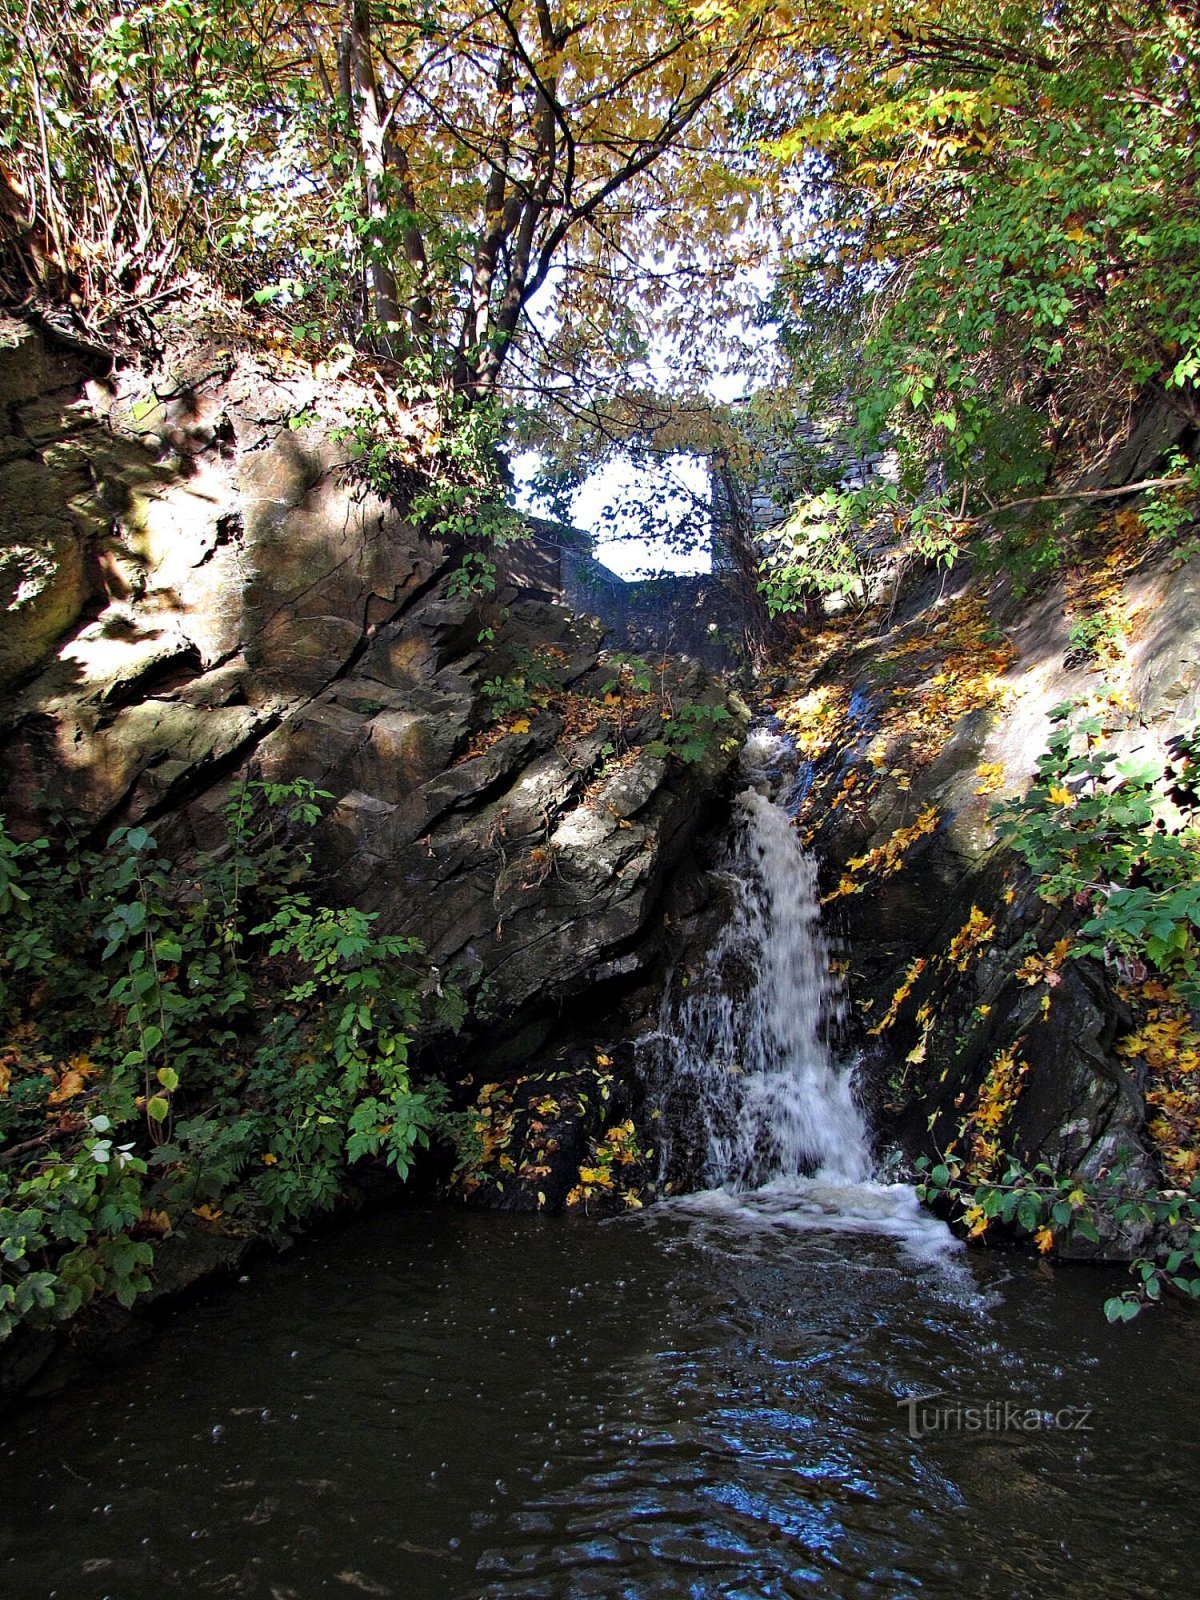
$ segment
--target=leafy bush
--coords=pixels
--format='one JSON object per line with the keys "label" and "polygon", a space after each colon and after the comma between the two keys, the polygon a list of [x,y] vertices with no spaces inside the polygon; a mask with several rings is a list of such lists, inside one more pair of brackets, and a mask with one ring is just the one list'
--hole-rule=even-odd
{"label": "leafy bush", "polygon": [[1131,1321],[1147,1303],[1159,1300],[1166,1286],[1190,1298],[1200,1299],[1200,1177],[1186,1189],[1147,1190],[1129,1185],[1117,1170],[1094,1182],[1074,1175],[1059,1178],[1045,1162],[1030,1169],[1009,1157],[1000,1179],[978,1182],[953,1158],[934,1162],[923,1156],[917,1160],[919,1198],[945,1204],[973,1237],[980,1237],[996,1222],[1032,1239],[1045,1252],[1061,1241],[1099,1243],[1101,1221],[1115,1229],[1148,1226],[1151,1230],[1151,1253],[1134,1261],[1130,1268],[1136,1286],[1104,1301],[1108,1321]]}
{"label": "leafy bush", "polygon": [[96,1295],[113,1294],[125,1305],[147,1287],[154,1240],[192,1212],[282,1234],[336,1201],[348,1164],[377,1157],[406,1177],[417,1150],[437,1134],[454,1133],[439,1086],[413,1087],[407,1053],[423,1013],[425,981],[418,942],[376,932],[372,913],[319,905],[301,887],[309,869],[303,843],[327,796],[303,780],[285,785],[239,783],[225,805],[226,844],[186,870],[168,860],[147,828],[118,828],[101,850],[13,842],[0,823],[0,1039],[0,1338],[19,1325],[63,1321]]}
{"label": "leafy bush", "polygon": [[600,691],[603,696],[619,695],[625,690],[636,696],[653,694],[659,675],[644,657],[620,652],[608,652],[607,661],[616,668],[616,675],[600,684]]}
{"label": "leafy bush", "polygon": [[1039,759],[1035,781],[1025,796],[995,808],[1006,837],[1036,875],[1039,896],[1055,906],[1070,900],[1089,911],[1071,953],[1099,957],[1126,977],[1150,965],[1194,1004],[1200,1001],[1197,940],[1200,935],[1200,795],[1193,786],[1200,745],[1200,734],[1177,740],[1172,759],[1143,755],[1122,757],[1101,746],[1105,722],[1065,703],[1051,713],[1054,728],[1047,752]]}
{"label": "leafy bush", "polygon": [[552,666],[535,652],[522,650],[515,653],[515,660],[511,671],[504,675],[497,675],[483,681],[481,689],[488,702],[494,721],[502,721],[533,708],[537,703],[546,701],[548,691],[556,685],[557,679]]}
{"label": "leafy bush", "polygon": [[[795,75],[787,108],[762,107],[764,123],[781,129],[775,153],[796,161],[807,184],[807,226],[782,274],[773,306],[797,372],[819,406],[848,394],[856,401],[861,453],[888,443],[923,466],[903,479],[902,513],[927,500],[931,476],[946,482],[962,513],[985,519],[1008,502],[1052,488],[1063,466],[1095,460],[1128,426],[1131,407],[1147,390],[1177,392],[1182,412],[1191,409],[1200,367],[1200,207],[1200,160],[1192,79],[1200,37],[1193,9],[1136,2],[1119,14],[1090,0],[1071,0],[1054,8],[1018,3],[986,7],[899,0],[886,13],[811,11],[795,26],[816,59],[828,59],[829,70]],[[1053,552],[1041,541],[1028,554],[1040,562]],[[1169,527],[1175,509],[1164,500],[1159,514]]]}
{"label": "leafy bush", "polygon": [[732,714],[726,705],[684,702],[669,713],[665,713],[657,739],[646,745],[647,751],[659,755],[672,754],[685,763],[693,764],[704,760],[721,738],[720,724],[731,719]]}

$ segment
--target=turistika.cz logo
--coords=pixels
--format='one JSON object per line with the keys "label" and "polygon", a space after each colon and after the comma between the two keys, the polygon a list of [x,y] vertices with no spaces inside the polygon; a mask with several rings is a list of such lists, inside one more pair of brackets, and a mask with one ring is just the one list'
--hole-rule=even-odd
{"label": "turistika.cz logo", "polygon": [[964,1401],[936,1394],[906,1397],[897,1402],[898,1407],[907,1412],[907,1431],[910,1438],[917,1439],[933,1433],[974,1435],[1012,1433],[1034,1433],[1054,1430],[1084,1432],[1094,1431],[1092,1421],[1094,1406],[1069,1406],[1053,1410],[1023,1404],[1010,1400]]}

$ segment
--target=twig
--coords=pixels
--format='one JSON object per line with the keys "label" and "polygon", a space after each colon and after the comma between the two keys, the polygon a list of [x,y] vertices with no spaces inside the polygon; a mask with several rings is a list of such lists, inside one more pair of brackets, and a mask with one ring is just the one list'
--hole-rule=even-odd
{"label": "twig", "polygon": [[966,521],[974,522],[1018,508],[1037,504],[1071,500],[1102,499],[1122,496],[1152,489],[1182,487],[1196,482],[1192,474],[1182,476],[1150,478],[1126,485],[1096,489],[1065,491],[1021,498],[1007,502]]}
{"label": "twig", "polygon": [[0,1152],[0,1164],[7,1164],[32,1151],[52,1142],[56,1130],[51,1130],[40,1135],[25,1141]]}

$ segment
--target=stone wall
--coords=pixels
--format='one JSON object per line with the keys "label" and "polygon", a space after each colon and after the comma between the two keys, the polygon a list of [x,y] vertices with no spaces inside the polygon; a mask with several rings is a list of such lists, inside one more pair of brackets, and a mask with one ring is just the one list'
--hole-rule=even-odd
{"label": "stone wall", "polygon": [[[737,517],[760,544],[768,547],[792,513],[797,500],[826,487],[857,488],[877,475],[891,476],[897,467],[894,452],[888,449],[860,455],[852,446],[847,416],[836,410],[816,418],[800,412],[787,419],[776,417],[761,424],[748,415],[742,420],[757,455],[752,470],[732,480],[722,472],[713,473],[711,491],[718,548],[722,531]],[[722,564],[719,552],[714,565]]]}
{"label": "stone wall", "polygon": [[737,668],[745,661],[744,635],[747,622],[729,573],[673,575],[637,580],[625,580],[593,556],[591,536],[583,531],[531,517],[536,541],[524,553],[513,552],[522,563],[522,570],[579,615],[593,617],[602,625],[606,644],[611,650],[651,658],[667,654],[689,658],[716,672]]}

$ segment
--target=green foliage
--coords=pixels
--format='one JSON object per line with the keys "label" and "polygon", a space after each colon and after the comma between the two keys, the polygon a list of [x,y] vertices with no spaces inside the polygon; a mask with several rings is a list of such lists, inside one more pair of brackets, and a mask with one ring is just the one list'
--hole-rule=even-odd
{"label": "green foliage", "polygon": [[[1196,501],[1200,494],[1200,467],[1191,466],[1182,452],[1174,452],[1168,461],[1163,475],[1170,478],[1182,477],[1185,481],[1173,488],[1158,488],[1148,491],[1138,510],[1138,518],[1146,534],[1152,539],[1168,543],[1178,540],[1184,530],[1194,526],[1196,519]],[[1186,554],[1194,553],[1194,546]]]}
{"label": "green foliage", "polygon": [[523,711],[529,705],[530,691],[524,677],[510,675],[494,677],[484,680],[481,686],[483,693],[488,700],[493,721],[502,721]]}
{"label": "green foliage", "polygon": [[[374,916],[352,908],[313,907],[308,895],[287,895],[270,918],[251,931],[268,939],[267,958],[279,958],[297,980],[282,995],[285,1011],[276,1013],[248,1070],[248,1093],[272,1108],[263,1131],[264,1154],[275,1158],[254,1181],[254,1197],[277,1228],[328,1207],[337,1197],[345,1163],[379,1155],[403,1177],[408,1176],[414,1155],[436,1126],[443,1100],[432,1091],[414,1092],[408,1074],[408,1047],[419,1018],[419,975],[405,959],[421,952],[419,941],[373,933]],[[295,1016],[306,1019],[298,1031]]]}
{"label": "green foliage", "polygon": [[1120,615],[1113,609],[1103,607],[1098,610],[1076,616],[1069,627],[1068,640],[1072,653],[1085,658],[1098,658],[1106,647],[1119,645],[1124,640],[1124,628]]}
{"label": "green foliage", "polygon": [[975,554],[981,576],[1002,570],[1010,576],[1014,595],[1019,598],[1041,591],[1062,568],[1066,558],[1065,537],[1056,519],[1030,519],[1017,526],[1001,528],[990,542],[978,544]]}
{"label": "green foliage", "polygon": [[[160,291],[184,259],[204,253],[211,237],[211,208],[216,195],[242,188],[265,129],[252,127],[246,109],[265,95],[259,17],[246,0],[163,0],[119,5],[83,0],[66,10],[39,0],[24,5],[2,0],[0,11],[0,158],[6,196],[29,207],[29,235],[43,234],[41,251],[13,252],[10,287],[63,290],[66,280],[91,305],[107,301],[113,310]],[[25,231],[18,224],[6,242]]]}
{"label": "green foliage", "polygon": [[[775,116],[775,153],[796,158],[808,183],[811,226],[784,273],[775,307],[798,370],[820,392],[824,366],[835,389],[855,396],[862,449],[888,438],[903,456],[938,468],[963,513],[980,514],[1041,488],[1055,466],[1095,458],[1098,444],[1127,426],[1130,403],[1151,384],[1175,390],[1190,407],[1200,369],[1200,149],[1197,139],[1196,83],[1200,36],[1194,11],[1140,2],[1118,14],[1092,0],[1073,0],[1053,11],[1029,4],[929,5],[928,0],[901,0],[884,15],[869,8],[835,23],[815,10],[798,29],[809,51],[828,50],[829,71],[799,80],[790,116]],[[925,473],[904,475],[903,509],[918,508],[928,495]]]}
{"label": "green foliage", "polygon": [[865,608],[875,597],[876,586],[888,571],[915,557],[949,569],[960,552],[961,534],[947,494],[930,495],[904,509],[903,483],[879,476],[857,486],[829,488],[800,502],[759,565],[759,587],[771,615],[789,614],[802,609],[810,596],[838,595]]}
{"label": "green foliage", "polygon": [[40,1328],[68,1320],[80,1307],[98,1295],[110,1294],[127,1308],[150,1284],[145,1270],[154,1259],[150,1243],[129,1236],[142,1215],[146,1164],[133,1153],[133,1143],[114,1145],[110,1119],[99,1112],[90,1118],[73,1158],[47,1161],[16,1180],[6,1177],[0,1190],[0,1342],[22,1323]]}
{"label": "green foliage", "polygon": [[[1141,982],[1154,973],[1159,993],[1177,1002],[1180,1019],[1200,1000],[1200,789],[1200,733],[1172,739],[1168,757],[1118,754],[1108,747],[1106,719],[1067,703],[1053,710],[1051,738],[1028,793],[993,808],[1003,834],[1034,875],[1038,894],[1052,906],[1071,905],[1083,918],[1074,936],[1061,941],[1062,955],[1099,957],[1126,981]],[[972,1236],[982,1236],[994,1223],[1032,1237],[1043,1251],[1065,1242],[1099,1242],[1101,1226],[1111,1236],[1132,1232],[1148,1237],[1147,1254],[1132,1265],[1136,1287],[1106,1302],[1109,1320],[1128,1320],[1167,1288],[1200,1298],[1200,1181],[1190,1181],[1195,1166],[1178,1153],[1166,1163],[1186,1173],[1190,1188],[1146,1186],[1117,1165],[1094,1180],[1057,1176],[1044,1162],[1030,1169],[991,1140],[985,1166],[948,1156],[937,1162],[919,1161],[920,1195],[943,1203]],[[1171,1050],[1178,1026],[1160,1019],[1122,1048]],[[1169,1117],[1150,1128],[1156,1138],[1173,1136]],[[1151,1102],[1187,1105],[1169,1089]],[[994,1163],[1002,1163],[1003,1178],[993,1180]]]}
{"label": "green foliage", "polygon": [[661,755],[672,754],[687,765],[702,762],[721,741],[723,735],[720,725],[733,717],[729,708],[723,704],[684,702],[665,715],[658,736],[645,747],[648,752]]}
{"label": "green foliage", "polygon": [[1088,911],[1071,953],[1099,956],[1126,976],[1136,975],[1148,964],[1195,1004],[1200,998],[1197,964],[1200,924],[1200,817],[1193,782],[1200,749],[1195,736],[1177,741],[1175,757],[1119,756],[1103,747],[1104,722],[1096,716],[1080,716],[1075,706],[1061,705],[1052,714],[1054,729],[1047,752],[1039,759],[1035,781],[1025,796],[995,808],[1005,836],[1036,875],[1039,896],[1054,905],[1071,901]]}
{"label": "green foliage", "polygon": [[[167,860],[146,827],[119,827],[100,851],[72,845],[59,855],[43,840],[19,846],[0,828],[0,889],[6,911],[0,954],[0,1167],[0,1337],[22,1322],[41,1325],[65,1319],[96,1295],[113,1294],[126,1305],[147,1286],[153,1239],[197,1209],[282,1233],[335,1202],[352,1163],[378,1157],[406,1177],[417,1151],[435,1135],[455,1132],[439,1088],[412,1086],[408,1048],[426,1012],[426,979],[416,941],[377,933],[371,913],[316,904],[300,887],[309,870],[303,843],[328,795],[299,779],[289,784],[238,783],[225,803],[226,844],[184,871]],[[439,984],[438,1007],[453,1011],[456,994]]]}
{"label": "green foliage", "polygon": [[1043,1252],[1059,1244],[1100,1244],[1102,1225],[1112,1232],[1148,1229],[1151,1253],[1130,1263],[1136,1286],[1106,1300],[1103,1308],[1109,1322],[1132,1320],[1146,1304],[1156,1302],[1167,1287],[1192,1299],[1200,1299],[1200,1178],[1187,1189],[1150,1190],[1129,1184],[1120,1171],[1113,1171],[1096,1180],[1057,1176],[1045,1162],[1028,1169],[1010,1157],[1000,1180],[972,1184],[954,1159],[917,1159],[918,1197],[944,1206],[976,1237],[996,1223],[1034,1241]]}
{"label": "green foliage", "polygon": [[[424,406],[436,422],[437,449],[416,460],[411,440],[399,426],[394,407],[360,407],[350,428],[338,430],[334,436],[348,440],[356,475],[379,496],[396,504],[421,532],[460,555],[459,564],[449,577],[448,594],[482,601],[498,588],[494,551],[531,536],[527,522],[509,506],[501,468],[501,443],[508,422],[505,413],[494,401],[470,405],[443,384],[412,380],[398,386],[406,399]],[[402,372],[423,369],[417,357],[400,364]]]}
{"label": "green foliage", "polygon": [[488,701],[492,720],[498,722],[532,709],[536,701],[557,684],[557,677],[551,665],[535,652],[521,650],[516,653],[512,670],[503,675],[497,675],[483,681],[481,688]]}
{"label": "green foliage", "polygon": [[607,662],[616,669],[616,674],[602,683],[599,689],[602,695],[614,695],[626,688],[636,695],[646,695],[655,692],[657,676],[653,667],[642,657],[621,652],[608,652]]}
{"label": "green foliage", "polygon": [[871,534],[886,504],[896,501],[896,486],[883,483],[853,492],[828,489],[800,503],[760,566],[760,588],[772,616],[800,611],[810,596],[836,594],[865,606],[869,603],[871,581],[876,572],[878,543]]}
{"label": "green foliage", "polygon": [[[447,585],[447,595],[456,598],[466,597],[483,598],[496,592],[497,584],[497,567],[483,553],[469,550],[463,556],[459,565],[451,575]],[[488,639],[482,636],[490,631],[481,629],[480,642],[489,642],[494,635],[493,629]]]}

